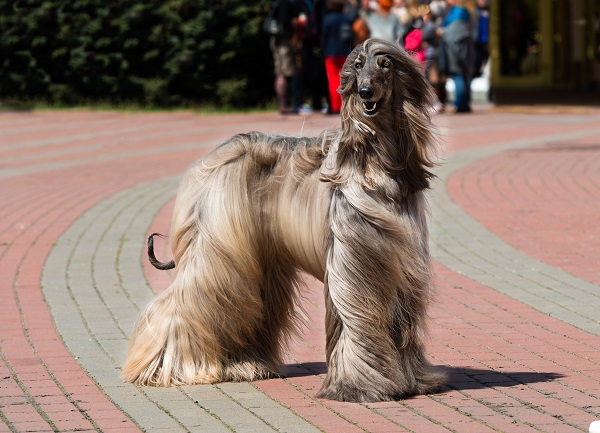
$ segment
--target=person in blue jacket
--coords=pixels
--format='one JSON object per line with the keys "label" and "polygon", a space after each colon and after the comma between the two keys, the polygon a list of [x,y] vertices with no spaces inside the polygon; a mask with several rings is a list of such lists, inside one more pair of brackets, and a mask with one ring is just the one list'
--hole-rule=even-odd
{"label": "person in blue jacket", "polygon": [[441,28],[441,36],[439,54],[440,66],[455,83],[455,91],[454,108],[457,113],[471,112],[470,101],[471,97],[470,86],[473,73],[474,57],[472,25],[470,11],[462,5],[464,0],[445,0],[450,7]]}

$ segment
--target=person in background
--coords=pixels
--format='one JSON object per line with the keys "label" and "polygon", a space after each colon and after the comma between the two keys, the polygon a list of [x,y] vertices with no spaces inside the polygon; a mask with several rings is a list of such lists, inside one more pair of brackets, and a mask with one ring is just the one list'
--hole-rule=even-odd
{"label": "person in background", "polygon": [[426,21],[426,17],[429,13],[429,4],[428,0],[406,0],[406,7],[410,18],[405,27],[400,42],[407,52],[421,64],[424,71],[426,67],[426,43],[423,38],[423,33]]}
{"label": "person in background", "polygon": [[352,28],[353,30],[354,36],[353,47],[360,44],[370,37],[370,33],[368,24],[368,20],[370,16],[374,11],[372,1],[368,0],[360,0],[360,3],[357,8],[357,15],[354,20]]}
{"label": "person in background", "polygon": [[441,113],[445,110],[445,106],[447,98],[446,91],[446,75],[440,70],[439,63],[439,38],[437,30],[440,27],[445,15],[445,1],[431,1],[429,5],[428,13],[423,16],[424,24],[422,30],[423,43],[425,50],[425,61],[426,65],[425,74],[432,86],[434,90],[437,100],[434,104],[434,113]]}
{"label": "person in background", "polygon": [[369,29],[370,37],[382,39],[394,43],[398,41],[402,34],[402,27],[396,15],[390,12],[393,4],[393,0],[379,0],[377,9],[367,17],[367,24]]}
{"label": "person in background", "polygon": [[325,58],[325,66],[327,74],[330,106],[328,110],[329,114],[338,114],[341,109],[342,100],[341,96],[337,91],[340,84],[340,73],[347,57],[350,53],[352,49],[353,36],[352,25],[353,19],[344,12],[345,0],[326,0],[326,11],[323,20],[321,38],[321,48]]}
{"label": "person in background", "polygon": [[277,96],[279,112],[282,114],[288,114],[295,113],[293,109],[288,106],[288,89],[293,88],[292,81],[297,72],[298,67],[297,62],[298,53],[295,46],[296,23],[299,13],[299,9],[296,0],[277,0],[272,2],[271,7],[271,12],[279,24],[281,32],[270,37],[270,47],[273,55],[275,79],[274,87]]}
{"label": "person in background", "polygon": [[412,18],[410,14],[406,5],[408,1],[402,0],[393,0],[393,6],[391,12],[396,15],[400,23],[402,29],[400,33],[404,35],[408,33],[407,29],[410,24]]}
{"label": "person in background", "polygon": [[459,113],[471,112],[470,101],[470,86],[474,61],[473,56],[474,52],[473,48],[472,27],[471,19],[472,15],[469,9],[469,0],[445,0],[449,8],[443,23],[443,27],[437,30],[441,36],[439,56],[441,70],[445,72],[454,81],[455,87],[454,112]]}
{"label": "person in background", "polygon": [[474,30],[474,56],[475,62],[474,77],[480,76],[483,72],[489,56],[489,49],[488,45],[489,39],[489,4],[488,0],[477,0],[475,12],[476,12],[476,24]]}
{"label": "person in background", "polygon": [[[324,62],[319,43],[319,31],[320,24],[319,15],[321,6],[312,0],[296,0],[299,8],[299,14],[296,27],[295,44],[300,53],[297,70],[293,82],[295,98],[294,105],[297,112],[304,114],[322,110],[322,99],[327,93],[326,76]],[[304,94],[311,100],[309,104],[304,103]]]}

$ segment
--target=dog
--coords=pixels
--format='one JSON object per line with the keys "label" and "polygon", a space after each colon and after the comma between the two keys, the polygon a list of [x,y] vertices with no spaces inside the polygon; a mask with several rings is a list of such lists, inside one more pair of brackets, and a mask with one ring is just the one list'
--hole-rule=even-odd
{"label": "dog", "polygon": [[325,130],[318,138],[279,136],[256,132],[236,135],[197,162],[188,171],[178,190],[171,225],[172,261],[163,264],[154,257],[152,235],[148,242],[149,258],[160,269],[176,268],[173,283],[155,298],[141,314],[133,330],[122,379],[140,385],[169,386],[255,380],[277,376],[289,336],[299,330],[298,301],[304,272],[323,281],[326,311],[326,357],[328,372],[317,397],[342,401],[369,402],[392,400],[436,391],[446,380],[427,360],[425,350],[427,307],[431,297],[432,277],[425,192],[433,175],[435,142],[430,119],[432,93],[420,67],[400,46],[371,38],[353,50],[343,66],[339,91],[343,99],[340,129]]}

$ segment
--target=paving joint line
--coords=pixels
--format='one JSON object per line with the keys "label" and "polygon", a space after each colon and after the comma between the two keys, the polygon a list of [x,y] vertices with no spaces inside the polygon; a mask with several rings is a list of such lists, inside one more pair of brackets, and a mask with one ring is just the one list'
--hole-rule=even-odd
{"label": "paving joint line", "polygon": [[2,350],[2,348],[0,345],[0,358],[2,358],[12,377],[12,378],[16,383],[23,393],[24,397],[27,399],[27,403],[31,405],[34,409],[40,416],[49,426],[53,431],[57,432],[59,431],[56,425],[36,400],[31,394],[23,382],[20,380],[18,375],[14,368]]}
{"label": "paving joint line", "polygon": [[[29,347],[36,358],[63,395],[96,430],[101,431],[98,425],[89,415],[86,410],[82,408],[56,377],[50,369],[47,364],[40,356],[35,347],[35,345],[31,338],[29,330],[25,321],[25,315],[22,306],[17,282],[19,279],[23,263],[38,242],[40,238],[47,233],[52,224],[49,223],[39,232],[29,245],[20,260],[15,273],[13,281],[13,294],[16,306],[20,316],[22,332]],[[3,353],[0,353],[6,365],[10,368],[14,378],[18,381],[19,385],[29,397],[33,406],[55,431],[58,431],[56,425],[47,414],[40,406],[32,395],[24,387],[17,377],[15,372],[10,363]],[[57,204],[53,210],[59,208],[61,204]],[[54,219],[55,222],[64,212]]]}
{"label": "paving joint line", "polygon": [[205,412],[217,421],[222,423],[229,431],[234,432],[236,431],[232,427],[225,421],[215,413],[208,408],[201,404],[199,400],[196,400],[182,389],[180,386],[177,386],[178,391],[194,404],[196,406]]}

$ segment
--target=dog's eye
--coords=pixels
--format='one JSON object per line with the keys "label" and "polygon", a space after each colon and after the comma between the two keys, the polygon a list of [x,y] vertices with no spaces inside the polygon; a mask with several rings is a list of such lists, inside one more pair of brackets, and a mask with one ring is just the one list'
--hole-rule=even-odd
{"label": "dog's eye", "polygon": [[384,69],[388,69],[392,67],[392,62],[388,59],[384,59],[381,63],[381,67]]}

